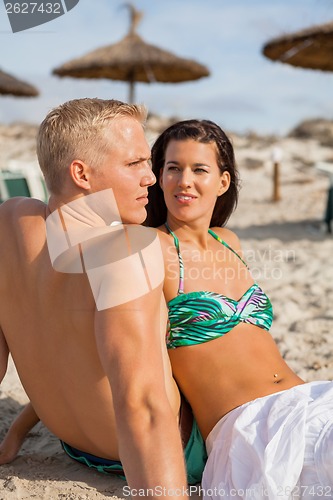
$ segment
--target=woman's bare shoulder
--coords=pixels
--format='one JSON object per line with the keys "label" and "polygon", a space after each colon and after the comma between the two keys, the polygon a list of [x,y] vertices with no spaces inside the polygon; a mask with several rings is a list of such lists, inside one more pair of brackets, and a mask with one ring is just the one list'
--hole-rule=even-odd
{"label": "woman's bare shoulder", "polygon": [[234,232],[227,228],[223,227],[213,227],[212,230],[236,252],[241,251],[241,245],[240,241],[238,237]]}

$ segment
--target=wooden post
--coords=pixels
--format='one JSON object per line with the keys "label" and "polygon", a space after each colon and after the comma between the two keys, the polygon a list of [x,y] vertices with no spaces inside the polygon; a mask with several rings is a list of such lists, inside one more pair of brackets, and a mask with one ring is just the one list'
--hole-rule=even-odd
{"label": "wooden post", "polygon": [[281,199],[280,186],[280,163],[282,155],[281,149],[277,147],[275,147],[272,152],[273,170],[273,188],[272,201],[275,202],[279,201]]}
{"label": "wooden post", "polygon": [[275,202],[279,201],[281,199],[280,190],[280,166],[279,162],[275,162],[273,165],[273,194],[272,201]]}

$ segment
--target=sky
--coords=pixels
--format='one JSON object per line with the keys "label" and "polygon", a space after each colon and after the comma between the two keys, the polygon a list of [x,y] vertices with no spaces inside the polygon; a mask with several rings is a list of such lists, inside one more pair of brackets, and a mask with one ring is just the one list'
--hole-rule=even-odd
{"label": "sky", "polygon": [[[262,55],[261,49],[268,40],[290,32],[333,20],[333,0],[132,0],[138,11],[143,11],[143,17],[138,27],[138,34],[146,41],[183,57],[196,60],[209,68],[210,76],[193,82],[174,84],[136,84],[136,101],[145,103],[149,111],[166,117],[175,116],[182,118],[205,118],[215,121],[227,130],[240,133],[251,132],[284,135],[303,120],[318,117],[333,119],[333,74],[296,68],[289,65],[270,61]],[[0,69],[36,86],[40,92],[40,97],[31,99],[0,96],[0,122],[26,121],[39,124],[50,109],[70,99],[85,97],[128,99],[128,83],[102,79],[90,80],[58,77],[52,75],[52,70],[64,63],[100,47],[116,43],[126,34],[129,27],[129,10],[121,0],[80,0],[76,7],[57,19],[35,28],[13,34],[3,3],[0,1]]]}

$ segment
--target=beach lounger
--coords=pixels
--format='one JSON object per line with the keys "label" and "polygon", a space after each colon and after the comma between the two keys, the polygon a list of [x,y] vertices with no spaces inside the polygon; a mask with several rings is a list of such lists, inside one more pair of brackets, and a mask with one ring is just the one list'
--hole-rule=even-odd
{"label": "beach lounger", "polygon": [[44,179],[39,175],[34,172],[28,173],[24,173],[8,171],[0,171],[0,198],[1,202],[16,196],[33,197],[47,202],[48,194]]}
{"label": "beach lounger", "polygon": [[0,172],[0,197],[2,201],[4,201],[9,198],[17,196],[22,196],[31,197],[31,195],[26,178],[18,174],[14,174],[9,172]]}

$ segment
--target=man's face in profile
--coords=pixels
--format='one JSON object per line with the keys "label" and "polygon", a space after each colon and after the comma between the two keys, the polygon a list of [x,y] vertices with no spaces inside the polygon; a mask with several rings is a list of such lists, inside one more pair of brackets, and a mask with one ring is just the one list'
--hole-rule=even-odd
{"label": "man's face in profile", "polygon": [[142,126],[136,119],[128,117],[124,117],[113,120],[104,132],[106,140],[110,146],[109,151],[105,156],[98,168],[93,180],[92,187],[93,192],[112,187],[121,218],[121,222],[125,223],[140,224],[146,219],[146,211],[145,207],[148,202],[148,187],[154,184],[156,180],[149,163],[150,155],[150,149],[144,134]]}

